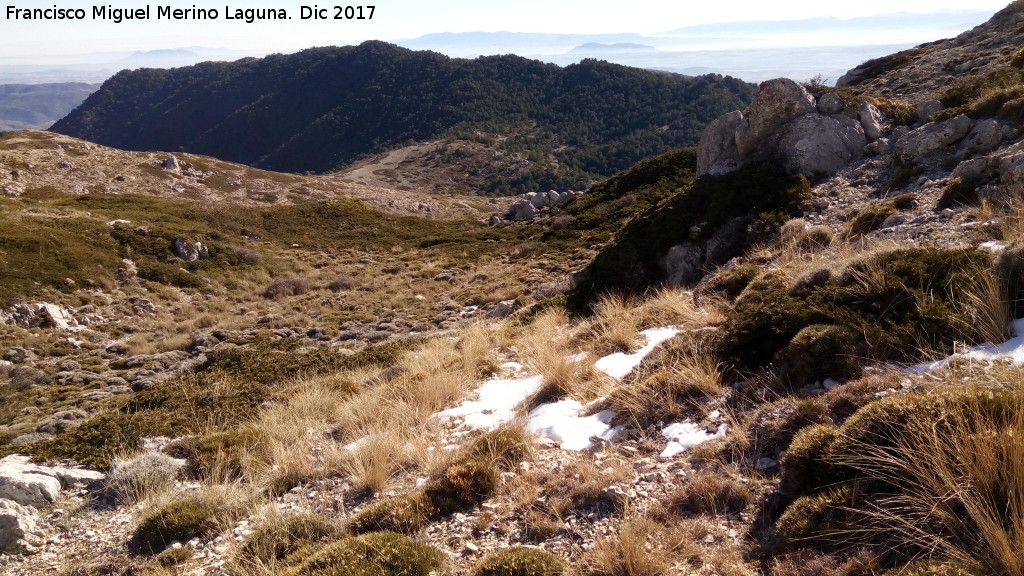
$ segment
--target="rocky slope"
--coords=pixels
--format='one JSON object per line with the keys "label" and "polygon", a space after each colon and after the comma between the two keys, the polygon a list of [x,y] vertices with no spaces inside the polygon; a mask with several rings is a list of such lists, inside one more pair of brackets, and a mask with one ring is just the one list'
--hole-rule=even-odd
{"label": "rocky slope", "polygon": [[[0,460],[0,512],[4,571],[13,575],[201,574],[318,576],[331,573],[440,574],[663,574],[817,576],[1019,574],[1019,534],[1014,524],[990,519],[1019,517],[1024,401],[1018,341],[974,350],[969,346],[1019,337],[1024,263],[1019,205],[1024,153],[1013,53],[990,69],[1013,82],[953,104],[933,99],[936,85],[872,92],[769,80],[749,106],[713,121],[698,146],[643,161],[579,196],[533,195],[522,199],[545,216],[520,223],[385,218],[348,209],[314,217],[327,203],[289,196],[275,209],[298,209],[316,235],[273,226],[273,213],[260,212],[259,262],[227,261],[241,220],[271,199],[223,190],[231,208],[210,219],[152,198],[188,198],[222,171],[254,188],[293,176],[259,173],[195,156],[174,154],[180,178],[158,165],[169,155],[138,155],[108,173],[90,165],[98,183],[128,170],[148,193],[147,233],[110,226],[105,235],[127,240],[121,258],[164,264],[203,279],[205,288],[124,276],[83,289],[56,284],[31,302],[11,304],[3,313],[4,452],[33,454],[45,466],[26,473],[23,459]],[[82,160],[57,157],[49,135],[7,135],[18,153],[38,155],[5,184],[16,187],[25,169],[54,189],[27,186],[1,205],[10,223],[95,217],[103,227],[116,216],[87,189],[68,205],[66,174],[77,174]],[[200,228],[190,236],[232,265],[223,269],[190,263],[167,242],[187,217]],[[963,41],[929,51],[930,59],[988,58],[990,46]],[[328,199],[360,187],[328,179],[302,181]],[[1018,1],[977,30],[997,30],[1024,9]],[[76,469],[65,458],[86,463],[104,478],[60,479]],[[589,309],[593,315],[569,319],[566,305]],[[122,152],[84,148],[113,162]],[[61,139],[62,151],[89,144]]]}

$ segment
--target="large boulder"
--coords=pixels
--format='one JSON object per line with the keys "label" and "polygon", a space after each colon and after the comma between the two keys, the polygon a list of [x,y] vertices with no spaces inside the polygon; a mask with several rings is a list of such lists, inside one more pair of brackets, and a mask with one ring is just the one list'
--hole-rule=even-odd
{"label": "large boulder", "polygon": [[0,460],[0,499],[6,499],[24,506],[41,506],[55,501],[61,490],[61,481],[53,469],[31,464],[27,456],[19,455],[11,455]]}
{"label": "large boulder", "polygon": [[790,79],[781,78],[762,82],[759,87],[759,91],[735,132],[736,147],[740,157],[746,157],[755,152],[761,142],[792,120],[817,110],[815,99],[803,86]]}
{"label": "large boulder", "polygon": [[39,516],[35,509],[6,499],[0,499],[0,554],[29,554],[37,552],[45,544],[46,538],[45,533],[39,528]]}
{"label": "large boulder", "polygon": [[820,173],[833,174],[842,169],[861,154],[867,142],[863,129],[857,121],[844,116],[825,116],[817,114],[808,114],[789,123],[775,136],[769,154],[783,162],[789,172],[810,175]]}
{"label": "large boulder", "polygon": [[964,114],[941,122],[929,123],[906,134],[897,141],[895,147],[895,152],[899,158],[905,162],[910,162],[936,152],[961,140],[969,134],[973,127],[973,121]]}
{"label": "large boulder", "polygon": [[745,117],[741,111],[734,111],[716,119],[707,126],[702,134],[698,150],[697,165],[698,174],[722,175],[738,168],[740,163],[740,158],[736,143],[736,132]]}
{"label": "large boulder", "polygon": [[780,162],[792,173],[809,175],[834,174],[862,155],[869,139],[866,129],[872,139],[880,138],[887,128],[884,117],[877,108],[867,105],[856,111],[849,109],[837,94],[825,94],[820,103],[801,85],[789,79],[776,79],[762,83],[758,94],[748,110],[732,112],[713,121],[703,132],[698,148],[697,175],[721,175],[732,171],[748,163],[760,161]]}

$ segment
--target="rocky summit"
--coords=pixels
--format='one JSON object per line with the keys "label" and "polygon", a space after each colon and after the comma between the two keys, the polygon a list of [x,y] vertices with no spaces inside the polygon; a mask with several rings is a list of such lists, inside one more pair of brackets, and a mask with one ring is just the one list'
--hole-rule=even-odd
{"label": "rocky summit", "polygon": [[[491,158],[502,174],[510,157],[481,143],[452,145],[430,133],[342,172],[318,175],[271,172],[191,152],[130,152],[44,131],[0,133],[0,571],[11,576],[220,576],[433,575],[970,576],[1023,574],[1024,460],[1024,218],[1024,54],[1019,41],[1024,1],[1017,0],[975,30],[860,65],[834,85],[775,78],[701,125],[699,144],[654,154],[593,185],[538,186],[504,199],[465,193],[482,179],[463,169]],[[529,142],[506,125],[493,137]],[[445,173],[468,172],[444,191]]]}

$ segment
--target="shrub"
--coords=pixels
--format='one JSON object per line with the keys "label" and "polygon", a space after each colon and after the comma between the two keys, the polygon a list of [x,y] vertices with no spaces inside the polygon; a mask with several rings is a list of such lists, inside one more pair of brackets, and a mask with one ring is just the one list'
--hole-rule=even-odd
{"label": "shrub", "polygon": [[565,571],[565,563],[558,556],[542,550],[517,546],[503,549],[488,555],[481,560],[473,570],[472,576],[559,576]]}
{"label": "shrub", "polygon": [[480,502],[494,492],[498,484],[498,474],[491,464],[481,458],[470,457],[460,459],[447,466],[440,475],[430,480],[424,487],[423,492],[437,511],[441,514],[448,514],[471,506]]}
{"label": "shrub", "polygon": [[270,299],[275,299],[286,296],[296,296],[304,294],[310,290],[310,283],[308,279],[304,278],[280,278],[273,281],[263,292],[263,297]]}
{"label": "shrub", "polygon": [[143,500],[149,495],[157,493],[174,485],[177,476],[182,466],[181,462],[165,454],[157,452],[146,452],[127,460],[114,459],[106,481],[106,488],[120,503],[133,504]]}
{"label": "shrub", "polygon": [[898,212],[895,206],[888,202],[884,202],[867,206],[856,215],[850,222],[847,229],[847,236],[852,237],[861,236],[877,230],[881,228],[885,220],[890,216]]}
{"label": "shrub", "polygon": [[503,427],[486,433],[475,440],[469,452],[470,455],[485,458],[501,469],[509,470],[530,457],[532,452],[532,438],[522,428]]}
{"label": "shrub", "polygon": [[383,500],[370,505],[349,520],[348,529],[354,534],[388,531],[409,534],[414,533],[425,527],[437,512],[430,502],[421,491],[407,495]]}
{"label": "shrub", "polygon": [[859,375],[859,360],[864,354],[863,338],[849,327],[823,324],[812,324],[801,329],[777,355],[776,362],[781,374],[796,385],[803,385],[827,378],[846,379]]}
{"label": "shrub", "polygon": [[800,430],[787,449],[781,461],[782,473],[780,481],[780,489],[786,496],[793,498],[809,494],[832,483],[834,474],[830,474],[831,468],[826,459],[829,449],[835,440],[838,432],[837,426],[826,424],[815,424]]}
{"label": "shrub", "polygon": [[202,537],[212,533],[215,528],[213,517],[213,510],[207,503],[195,498],[190,498],[165,505],[146,516],[132,534],[128,544],[130,550],[136,553],[149,554],[158,554],[174,541],[184,542],[197,537]]}
{"label": "shrub", "polygon": [[751,263],[743,263],[721,268],[713,274],[706,277],[694,290],[695,297],[699,298],[720,293],[729,301],[735,300],[750,283],[760,274],[761,270],[758,265]]}
{"label": "shrub", "polygon": [[224,479],[240,479],[248,467],[255,463],[265,463],[269,457],[266,452],[267,438],[259,431],[247,427],[178,440],[166,447],[165,451],[172,456],[186,460],[184,473],[193,478],[202,478],[214,476]]}
{"label": "shrub", "polygon": [[748,506],[751,496],[749,488],[738,480],[711,471],[703,470],[688,478],[681,488],[670,497],[670,507],[686,515],[707,514],[733,514],[743,511]]}
{"label": "shrub", "polygon": [[442,552],[428,545],[420,543],[406,536],[390,532],[381,532],[337,541],[326,546],[313,554],[296,567],[282,573],[287,576],[426,576],[441,566],[445,558]]}
{"label": "shrub", "polygon": [[170,567],[183,563],[191,559],[193,555],[192,550],[184,546],[168,548],[158,554],[156,558],[159,564]]}
{"label": "shrub", "polygon": [[979,204],[979,197],[977,191],[978,182],[971,178],[955,177],[949,180],[945,186],[937,204],[937,209],[953,208],[953,207],[966,205],[973,206]]}
{"label": "shrub", "polygon": [[836,531],[844,526],[850,515],[851,506],[855,505],[854,492],[850,487],[842,487],[814,496],[803,496],[791,504],[779,518],[775,526],[776,547],[781,550],[791,550],[801,547],[815,545],[825,547],[841,539]]}
{"label": "shrub", "polygon": [[265,565],[277,560],[282,560],[308,545],[329,540],[339,532],[338,528],[329,520],[321,516],[313,514],[298,514],[271,522],[255,530],[245,541],[241,549],[239,558],[244,564],[255,560]]}

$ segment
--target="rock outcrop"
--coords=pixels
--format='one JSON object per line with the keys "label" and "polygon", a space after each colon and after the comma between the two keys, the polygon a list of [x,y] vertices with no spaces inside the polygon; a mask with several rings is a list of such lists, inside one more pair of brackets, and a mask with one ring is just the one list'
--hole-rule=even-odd
{"label": "rock outcrop", "polygon": [[868,142],[882,137],[887,129],[887,120],[877,108],[865,102],[856,110],[849,110],[839,95],[832,93],[824,95],[820,104],[802,85],[788,79],[777,79],[764,82],[750,107],[743,111],[735,111],[717,119],[708,126],[700,140],[698,156],[698,174],[722,175],[749,163],[760,161],[778,161],[794,174],[833,174],[861,156]]}
{"label": "rock outcrop", "polygon": [[27,506],[23,506],[13,501],[5,499],[0,499],[0,554],[32,554],[45,544],[46,539],[45,534],[39,526],[39,515],[35,509]]}

